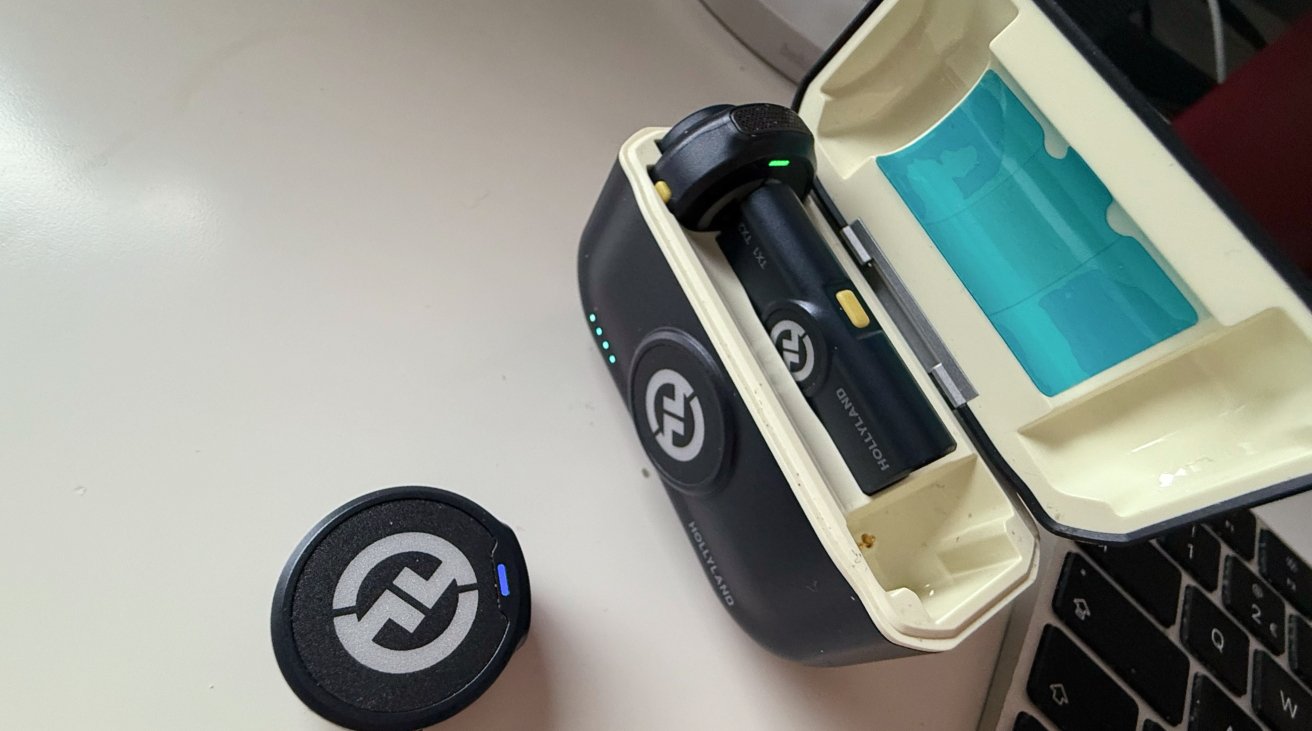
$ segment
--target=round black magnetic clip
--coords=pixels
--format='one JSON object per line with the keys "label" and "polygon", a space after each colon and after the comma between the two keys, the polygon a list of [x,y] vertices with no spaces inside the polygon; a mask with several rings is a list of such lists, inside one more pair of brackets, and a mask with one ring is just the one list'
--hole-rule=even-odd
{"label": "round black magnetic clip", "polygon": [[698,231],[721,230],[733,222],[735,206],[753,191],[767,183],[784,184],[802,198],[812,188],[816,167],[813,136],[803,120],[791,109],[773,104],[758,103],[738,106],[716,105],[693,113],[672,127],[658,144],[662,154],[650,171],[653,180],[663,184],[668,208],[685,228]]}
{"label": "round black magnetic clip", "polygon": [[273,600],[271,626],[274,653],[287,684],[308,707],[335,724],[362,731],[410,731],[446,720],[476,700],[498,677],[527,634],[530,620],[530,590],[526,565],[514,533],[477,504],[452,492],[426,487],[397,487],[368,494],[339,508],[318,523],[296,548],[280,576]]}

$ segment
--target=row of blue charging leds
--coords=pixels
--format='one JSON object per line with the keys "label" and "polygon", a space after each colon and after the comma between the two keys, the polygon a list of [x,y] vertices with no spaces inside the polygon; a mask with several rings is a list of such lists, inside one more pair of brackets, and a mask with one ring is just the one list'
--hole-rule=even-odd
{"label": "row of blue charging leds", "polygon": [[[611,346],[609,340],[603,339],[600,342],[602,350],[605,351],[608,363],[613,365],[617,363],[617,358],[615,354],[610,352]],[[593,327],[593,332],[596,337],[601,338],[604,333],[603,328],[597,324],[598,319],[596,313],[591,313],[588,317],[588,321]]]}

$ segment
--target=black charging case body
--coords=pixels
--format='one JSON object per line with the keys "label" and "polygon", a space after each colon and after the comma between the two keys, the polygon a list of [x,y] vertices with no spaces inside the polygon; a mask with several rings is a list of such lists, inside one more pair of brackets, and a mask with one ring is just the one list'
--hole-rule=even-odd
{"label": "black charging case body", "polygon": [[[585,318],[649,457],[657,468],[674,510],[718,598],[740,626],[760,644],[782,657],[813,665],[846,665],[919,653],[891,642],[878,631],[865,608],[825,550],[722,363],[638,207],[629,179],[617,162],[609,176],[581,239],[578,262],[580,289]],[[669,419],[676,419],[678,438],[697,444],[699,454],[682,462],[663,449],[658,435],[669,432]],[[683,389],[661,388],[671,371],[684,377]],[[676,443],[671,451],[684,458],[689,444]]]}

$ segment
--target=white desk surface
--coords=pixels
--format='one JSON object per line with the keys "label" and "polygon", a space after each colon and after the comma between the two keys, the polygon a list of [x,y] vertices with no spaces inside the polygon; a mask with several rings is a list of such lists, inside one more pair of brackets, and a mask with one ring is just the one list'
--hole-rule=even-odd
{"label": "white desk surface", "polygon": [[277,573],[306,530],[333,508],[367,491],[399,484],[435,484],[473,497],[515,528],[531,563],[534,629],[498,684],[445,728],[803,728],[972,729],[1002,630],[997,622],[950,654],[837,670],[803,668],[777,659],[750,642],[720,607],[646,462],[581,316],[574,271],[578,236],[620,143],[633,131],[718,101],[787,100],[792,87],[734,41],[695,0],[668,1],[93,3],[11,0],[0,6],[0,549],[0,726],[17,729],[328,729],[285,687],[271,652],[267,619]]}

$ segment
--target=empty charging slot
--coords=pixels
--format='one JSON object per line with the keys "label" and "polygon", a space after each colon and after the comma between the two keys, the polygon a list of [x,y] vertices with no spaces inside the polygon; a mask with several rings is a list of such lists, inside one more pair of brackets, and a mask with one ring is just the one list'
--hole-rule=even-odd
{"label": "empty charging slot", "polygon": [[[1027,571],[1032,540],[1009,503],[990,491],[979,489],[981,483],[991,481],[988,471],[976,457],[957,461],[936,472],[918,475],[916,479],[876,498],[870,504],[849,514],[848,526],[878,583],[895,598],[902,595],[901,611],[922,612],[930,623],[958,623],[981,609],[979,597],[1016,582]],[[909,592],[919,603],[910,602]]]}

